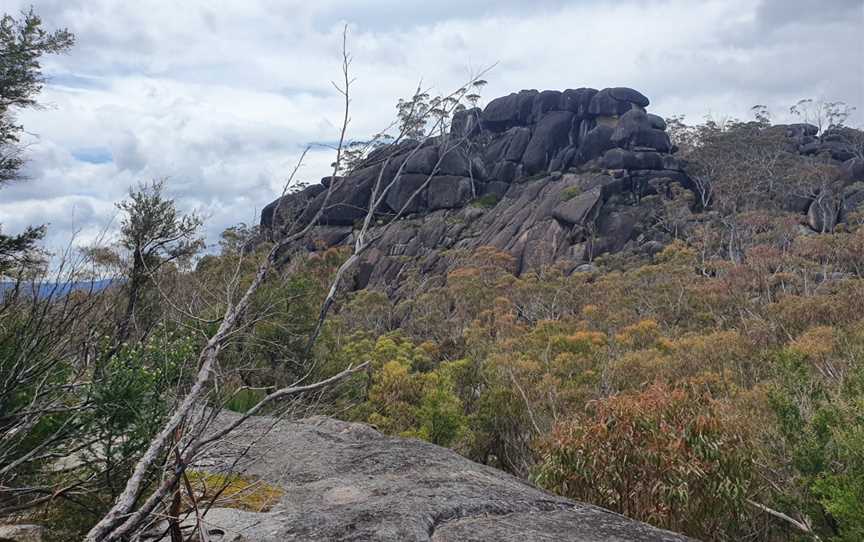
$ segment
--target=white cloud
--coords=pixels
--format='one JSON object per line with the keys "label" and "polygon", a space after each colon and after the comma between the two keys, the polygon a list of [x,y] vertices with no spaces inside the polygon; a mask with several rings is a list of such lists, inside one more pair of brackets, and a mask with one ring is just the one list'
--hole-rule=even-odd
{"label": "white cloud", "polygon": [[[257,211],[274,197],[306,143],[334,141],[340,116],[340,99],[329,82],[339,77],[341,26],[348,21],[355,76],[351,136],[365,137],[389,123],[398,97],[408,95],[420,79],[443,92],[462,84],[471,71],[498,62],[485,93],[489,98],[524,88],[632,86],[652,98],[652,110],[664,115],[685,114],[695,120],[706,114],[744,116],[756,102],[780,112],[802,97],[839,99],[864,108],[864,10],[861,0],[829,1],[816,11],[804,0],[718,0],[544,1],[404,2],[232,0],[219,2],[150,0],[133,3],[114,0],[36,0],[35,7],[49,26],[68,26],[79,38],[71,54],[47,59],[44,67],[54,78],[42,96],[49,109],[23,112],[19,117],[35,138],[30,149],[29,181],[0,191],[0,221],[7,231],[49,221],[52,246],[62,246],[76,228],[93,233],[116,222],[113,204],[136,182],[167,176],[169,191],[183,208],[208,214],[208,241],[215,242],[222,228],[241,221],[254,223]],[[302,171],[303,180],[314,181],[326,174],[332,156],[316,149]],[[33,0],[11,0],[10,12],[27,6]]]}

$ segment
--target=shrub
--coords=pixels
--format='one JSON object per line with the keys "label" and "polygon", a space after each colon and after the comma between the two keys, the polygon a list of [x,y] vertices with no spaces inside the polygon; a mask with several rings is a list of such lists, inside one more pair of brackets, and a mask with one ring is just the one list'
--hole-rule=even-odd
{"label": "shrub", "polygon": [[492,208],[496,206],[500,200],[499,196],[495,194],[489,193],[477,198],[470,203],[471,206],[486,209]]}
{"label": "shrub", "polygon": [[557,493],[603,506],[652,524],[702,538],[717,538],[720,532],[733,539],[747,521],[745,502],[751,487],[751,451],[746,439],[728,415],[725,405],[716,400],[701,385],[693,384],[677,388],[655,385],[640,393],[613,396],[590,403],[586,413],[556,426],[549,438],[540,445],[542,459],[537,474],[538,483]]}
{"label": "shrub", "polygon": [[769,394],[770,404],[777,418],[778,433],[770,442],[782,471],[788,471],[786,479],[792,482],[778,498],[779,505],[797,515],[809,518],[815,532],[829,540],[848,541],[864,539],[864,365],[860,361],[864,352],[864,332],[843,334],[829,333],[837,345],[836,352],[815,340],[829,334],[825,328],[817,327],[801,335],[791,347],[777,356],[778,379]]}
{"label": "shrub", "polygon": [[579,196],[582,192],[582,188],[575,186],[570,186],[561,191],[561,201],[568,201],[573,198]]}

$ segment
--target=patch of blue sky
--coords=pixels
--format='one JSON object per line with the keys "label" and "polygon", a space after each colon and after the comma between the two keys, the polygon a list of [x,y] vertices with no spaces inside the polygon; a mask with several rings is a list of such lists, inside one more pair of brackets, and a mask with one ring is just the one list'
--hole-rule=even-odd
{"label": "patch of blue sky", "polygon": [[105,164],[113,161],[113,155],[109,149],[101,147],[96,147],[94,148],[82,148],[73,150],[71,154],[77,161],[93,164]]}
{"label": "patch of blue sky", "polygon": [[110,86],[103,78],[97,77],[86,76],[70,73],[49,73],[47,76],[49,85],[76,89],[97,90],[106,89]]}

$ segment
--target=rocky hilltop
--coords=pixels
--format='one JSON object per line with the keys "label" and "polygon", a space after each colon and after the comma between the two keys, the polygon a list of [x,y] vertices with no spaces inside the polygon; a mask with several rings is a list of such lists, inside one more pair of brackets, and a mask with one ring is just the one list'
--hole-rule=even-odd
{"label": "rocky hilltop", "polygon": [[[270,204],[261,212],[261,229],[271,232],[287,219],[307,223],[321,207],[327,185],[334,183],[331,198],[307,240],[310,250],[350,243],[356,222],[364,216],[374,184],[382,168],[385,185],[402,171],[379,211],[383,218],[407,206],[408,215],[382,233],[356,270],[354,288],[373,286],[397,293],[406,276],[417,272],[437,280],[449,264],[442,254],[453,249],[473,249],[486,245],[508,252],[515,258],[516,274],[550,265],[560,266],[565,273],[592,268],[589,263],[599,255],[624,251],[650,257],[672,240],[668,232],[652,226],[659,205],[696,191],[685,162],[677,158],[663,118],[647,112],[650,99],[634,89],[624,88],[557,90],[525,90],[492,100],[483,110],[474,108],[454,114],[449,141],[456,139],[464,143],[442,155],[444,145],[441,138],[419,142],[409,141],[376,149],[346,177],[329,178]],[[864,201],[864,189],[852,181],[864,180],[864,160],[855,157],[842,132],[828,131],[817,137],[818,128],[807,123],[771,127],[785,132],[790,153],[827,155],[843,170],[843,177],[819,197],[790,197],[787,206],[815,231],[829,229],[845,218],[844,211]],[[409,198],[431,175],[432,179],[418,197]],[[278,205],[281,216],[273,216]]]}
{"label": "rocky hilltop", "polygon": [[[196,467],[212,473],[241,471],[243,475],[279,489],[279,499],[265,511],[246,511],[235,508],[214,508],[205,516],[206,529],[212,542],[273,541],[373,541],[387,542],[586,541],[683,542],[689,538],[645,525],[597,507],[576,503],[545,492],[501,471],[469,461],[452,451],[418,440],[386,437],[369,426],[320,417],[293,422],[278,422],[272,418],[258,417],[245,424],[226,446],[221,446]],[[238,414],[222,412],[218,423],[229,424]],[[248,442],[256,443],[249,451]]]}

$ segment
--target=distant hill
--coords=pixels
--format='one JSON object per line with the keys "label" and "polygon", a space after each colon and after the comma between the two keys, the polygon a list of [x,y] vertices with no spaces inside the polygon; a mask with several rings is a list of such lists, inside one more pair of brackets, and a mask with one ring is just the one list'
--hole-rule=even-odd
{"label": "distant hill", "polygon": [[[31,294],[35,292],[38,297],[43,298],[51,296],[63,296],[75,291],[99,292],[107,288],[113,284],[122,282],[122,279],[113,278],[115,279],[104,279],[89,281],[77,281],[62,283],[53,282],[31,283],[26,283],[21,286],[22,290],[27,294]],[[0,283],[0,300],[4,297],[8,291],[15,287],[15,283],[10,281],[4,281]]]}

